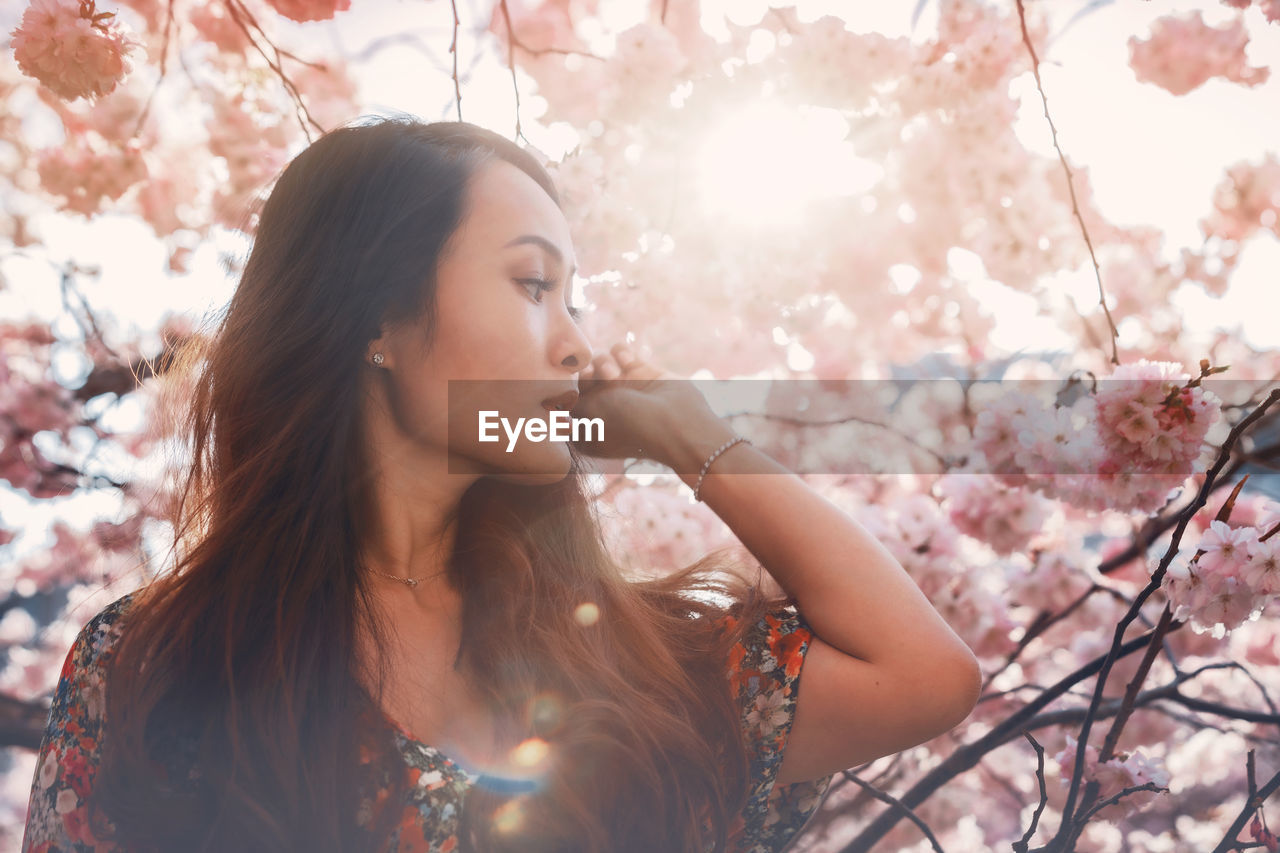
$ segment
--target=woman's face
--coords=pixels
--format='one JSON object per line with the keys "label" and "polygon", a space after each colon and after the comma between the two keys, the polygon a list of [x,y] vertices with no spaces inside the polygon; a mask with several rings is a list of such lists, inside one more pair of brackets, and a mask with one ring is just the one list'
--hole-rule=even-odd
{"label": "woman's face", "polygon": [[[498,418],[505,418],[513,430],[519,418],[551,421],[545,399],[577,390],[578,373],[591,362],[592,348],[571,313],[571,286],[575,263],[568,224],[558,206],[534,180],[506,161],[494,160],[481,168],[469,184],[462,223],[447,245],[438,267],[435,336],[428,349],[424,322],[384,327],[384,335],[372,342],[367,357],[381,351],[384,360],[379,373],[398,436],[423,449],[437,449],[448,454],[449,473],[484,473],[527,484],[558,482],[569,472],[570,456],[566,442],[526,440],[523,428],[514,443]],[[486,434],[498,440],[481,442],[480,411],[497,411]],[[534,279],[550,282],[545,290]]]}

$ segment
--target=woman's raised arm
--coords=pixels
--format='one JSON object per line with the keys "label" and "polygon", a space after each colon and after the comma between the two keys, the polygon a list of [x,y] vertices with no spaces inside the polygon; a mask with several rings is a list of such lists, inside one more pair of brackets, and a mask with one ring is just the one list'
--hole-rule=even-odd
{"label": "woman's raised arm", "polygon": [[[810,488],[802,479],[750,444],[739,442],[714,461],[703,480],[698,496],[720,516],[796,604],[815,634],[808,652],[793,725],[777,784],[814,779],[928,741],[962,722],[976,705],[982,677],[975,656],[938,613],[888,549],[847,514]],[[737,433],[721,418],[710,414],[672,425],[667,463],[692,487],[704,461]]]}
{"label": "woman's raised arm", "polygon": [[[777,783],[781,785],[818,778],[930,740],[962,722],[975,707],[981,686],[981,670],[973,653],[942,618],[889,550],[846,513],[812,490],[802,479],[750,444],[738,442],[713,461],[697,493],[719,515],[795,603],[814,634],[795,701],[795,717]],[[597,355],[583,373],[582,415],[603,417],[623,450],[635,449],[672,469],[693,487],[705,462],[737,435],[730,425],[714,413],[697,389],[636,355],[630,346],[620,343]],[[614,379],[637,380],[609,387]]]}

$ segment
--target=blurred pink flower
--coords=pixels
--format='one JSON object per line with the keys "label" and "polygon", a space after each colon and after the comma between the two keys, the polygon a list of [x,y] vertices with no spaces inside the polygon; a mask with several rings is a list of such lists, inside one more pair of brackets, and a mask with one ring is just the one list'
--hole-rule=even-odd
{"label": "blurred pink flower", "polygon": [[94,132],[69,139],[65,146],[39,151],[37,170],[45,191],[65,198],[65,208],[90,217],[99,212],[105,199],[118,200],[129,188],[147,179],[147,167],[139,141],[135,139],[120,145],[105,142]]}
{"label": "blurred pink flower", "polygon": [[1280,236],[1280,162],[1274,154],[1268,153],[1257,163],[1242,160],[1227,167],[1223,178],[1213,190],[1213,211],[1199,224],[1205,236],[1214,236],[1233,241],[1245,240],[1262,228]]}
{"label": "blurred pink flower", "polygon": [[278,13],[287,18],[301,22],[333,19],[337,11],[344,11],[350,8],[350,0],[268,0]]}
{"label": "blurred pink flower", "polygon": [[1183,18],[1170,15],[1159,19],[1153,24],[1150,38],[1143,40],[1132,36],[1129,41],[1130,61],[1138,80],[1156,84],[1176,95],[1186,94],[1215,77],[1248,86],[1257,86],[1269,78],[1269,68],[1249,66],[1244,52],[1249,38],[1240,17],[1221,27],[1213,27],[1204,22],[1201,11],[1197,10]]}
{"label": "blurred pink flower", "polygon": [[23,73],[36,79],[63,99],[94,98],[110,93],[132,68],[129,52],[140,45],[114,18],[114,13],[96,12],[93,0],[32,0],[19,25],[11,34],[15,59]]}

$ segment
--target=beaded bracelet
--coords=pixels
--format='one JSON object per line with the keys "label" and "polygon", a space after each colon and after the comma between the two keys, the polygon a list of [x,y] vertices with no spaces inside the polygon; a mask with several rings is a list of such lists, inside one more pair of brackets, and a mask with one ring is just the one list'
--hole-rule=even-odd
{"label": "beaded bracelet", "polygon": [[718,456],[736,444],[745,442],[751,444],[750,440],[741,436],[739,436],[726,442],[715,451],[709,457],[704,463],[701,469],[698,480],[694,488],[693,493],[695,500],[701,502],[702,500],[699,494],[703,481],[712,463]]}

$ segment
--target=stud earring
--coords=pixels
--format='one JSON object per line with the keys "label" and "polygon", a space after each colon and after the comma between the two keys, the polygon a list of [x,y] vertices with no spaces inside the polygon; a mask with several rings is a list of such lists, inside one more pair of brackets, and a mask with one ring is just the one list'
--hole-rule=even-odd
{"label": "stud earring", "polygon": [[380,366],[384,363],[384,358],[383,354],[379,352],[375,352],[372,357],[372,361],[375,366]]}

